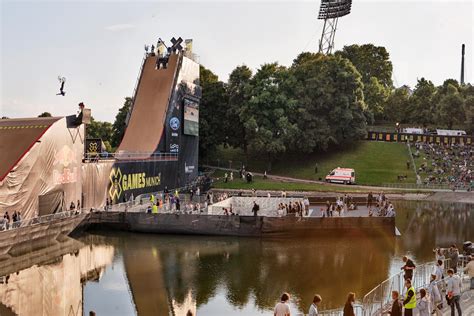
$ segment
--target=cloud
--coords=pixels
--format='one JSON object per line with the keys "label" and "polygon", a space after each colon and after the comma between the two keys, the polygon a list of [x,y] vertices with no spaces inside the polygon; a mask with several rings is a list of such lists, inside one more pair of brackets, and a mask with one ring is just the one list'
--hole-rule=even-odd
{"label": "cloud", "polygon": [[119,31],[121,31],[131,29],[135,27],[134,25],[130,24],[116,24],[114,25],[110,25],[105,27],[105,30],[114,32]]}

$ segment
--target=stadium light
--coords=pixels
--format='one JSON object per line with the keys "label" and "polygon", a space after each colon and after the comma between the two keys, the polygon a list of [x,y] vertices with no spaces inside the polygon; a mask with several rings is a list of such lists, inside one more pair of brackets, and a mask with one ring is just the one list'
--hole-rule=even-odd
{"label": "stadium light", "polygon": [[338,21],[339,18],[344,16],[350,14],[351,10],[352,0],[321,0],[321,4],[318,16],[318,19],[324,20],[324,24],[322,33],[321,38],[319,44],[319,52],[325,54],[330,54],[334,46],[334,39]]}

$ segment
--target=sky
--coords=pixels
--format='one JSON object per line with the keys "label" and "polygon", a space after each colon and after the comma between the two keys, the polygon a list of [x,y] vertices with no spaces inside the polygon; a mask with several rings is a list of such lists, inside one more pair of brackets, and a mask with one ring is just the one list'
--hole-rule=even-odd
{"label": "sky", "polygon": [[[93,118],[112,122],[125,97],[133,94],[144,51],[144,44],[156,44],[158,37],[168,40],[173,36],[193,39],[193,50],[199,57],[201,64],[210,69],[225,81],[235,66],[245,64],[255,71],[264,63],[275,62],[288,66],[301,51],[316,52],[324,21],[316,19],[321,0],[307,1],[296,0],[278,1],[146,1],[42,1],[0,0],[0,49],[1,53],[0,72],[0,117],[32,117],[46,111],[56,115],[68,115],[76,113],[78,102],[84,102],[92,111]],[[395,86],[408,85],[414,87],[418,78],[425,77],[438,85],[448,78],[460,79],[461,44],[466,43],[466,82],[473,82],[473,66],[474,8],[473,1],[394,1],[382,0],[374,1],[354,0],[351,14],[340,19],[335,39],[336,51],[345,45],[370,43],[387,47],[393,66],[393,78]],[[59,91],[58,75],[66,77],[65,97],[54,95]]]}

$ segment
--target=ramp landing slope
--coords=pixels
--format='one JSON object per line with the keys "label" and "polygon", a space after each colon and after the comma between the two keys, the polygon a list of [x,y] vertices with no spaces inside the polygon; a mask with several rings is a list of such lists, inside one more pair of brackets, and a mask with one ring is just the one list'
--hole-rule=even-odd
{"label": "ramp landing slope", "polygon": [[165,118],[168,105],[173,89],[174,79],[178,65],[179,55],[173,53],[169,58],[167,69],[156,69],[157,56],[148,56],[145,61],[135,99],[130,119],[122,141],[117,151],[116,159],[128,159],[129,155],[133,155],[135,159],[144,159],[149,158],[156,149],[161,139],[165,125]]}
{"label": "ramp landing slope", "polygon": [[60,117],[52,117],[48,118],[36,118],[14,119],[8,119],[0,120],[0,181],[2,181],[7,175],[17,164],[22,158],[50,127],[54,123],[60,119]]}

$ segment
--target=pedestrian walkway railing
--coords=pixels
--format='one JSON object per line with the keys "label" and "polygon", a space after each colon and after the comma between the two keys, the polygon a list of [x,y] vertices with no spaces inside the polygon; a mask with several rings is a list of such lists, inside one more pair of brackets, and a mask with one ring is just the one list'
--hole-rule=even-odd
{"label": "pedestrian walkway railing", "polygon": [[173,160],[178,160],[178,153],[166,153],[144,152],[131,152],[127,151],[127,152],[121,151],[123,152],[107,153],[109,152],[97,153],[84,153],[84,160],[88,162],[94,162],[108,160],[130,160],[143,159],[159,161],[166,160],[166,161]]}
{"label": "pedestrian walkway railing", "polygon": [[[343,314],[343,310],[340,308],[337,309],[327,310],[322,311],[318,313],[318,316],[340,316]],[[355,316],[362,316],[364,315],[363,311],[363,307],[360,302],[357,302],[357,303],[353,305],[353,308]]]}
{"label": "pedestrian walkway railing", "polygon": [[71,210],[73,211],[68,211],[45,215],[29,219],[18,221],[12,223],[8,223],[5,219],[0,220],[0,231],[4,231],[17,229],[38,224],[46,223],[54,221],[72,217],[77,216],[85,212],[85,210]]}
{"label": "pedestrian walkway railing", "polygon": [[[404,284],[405,283],[404,272],[401,272],[392,276],[378,285],[364,296],[362,303],[363,315],[365,316],[380,315],[384,310],[388,309],[393,300],[392,300],[391,295],[392,291],[398,291],[403,296],[406,291]],[[417,291],[422,288],[426,288],[430,282],[431,274],[433,273],[436,262],[431,262],[417,266],[413,274],[412,283],[414,287]],[[463,274],[465,262],[464,260],[458,260],[457,274],[464,278]],[[448,267],[450,267],[450,260],[446,259],[444,262],[444,275],[446,275]],[[443,280],[440,281],[444,284]]]}

